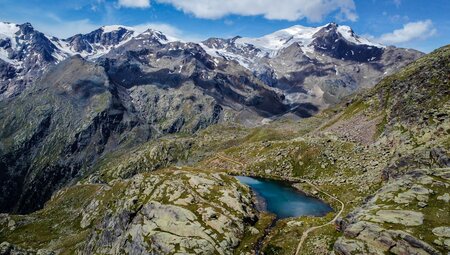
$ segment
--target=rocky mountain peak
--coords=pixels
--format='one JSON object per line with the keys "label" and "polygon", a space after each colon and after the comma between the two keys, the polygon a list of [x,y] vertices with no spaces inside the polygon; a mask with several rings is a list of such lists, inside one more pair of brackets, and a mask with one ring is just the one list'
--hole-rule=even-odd
{"label": "rocky mountain peak", "polygon": [[132,34],[134,34],[134,30],[131,28],[123,26],[116,25],[112,25],[110,26],[103,26],[93,31],[86,34],[78,34],[74,36],[67,38],[66,41],[70,41],[76,38],[80,38],[80,37],[86,40],[91,43],[111,43],[105,40],[109,37],[115,37],[120,40],[121,39],[131,35]]}
{"label": "rocky mountain peak", "polygon": [[27,35],[34,33],[35,31],[33,27],[30,23],[18,24],[7,22],[0,22],[0,40],[3,40],[8,38],[11,39],[15,38],[15,37]]}
{"label": "rocky mountain peak", "polygon": [[350,43],[352,43],[358,45],[363,45],[372,46],[382,48],[386,47],[384,45],[373,42],[356,34],[351,27],[344,25],[339,25],[335,23],[330,23],[320,28],[322,29],[320,29],[315,35],[314,33],[314,38],[320,37],[323,36],[336,36]]}
{"label": "rocky mountain peak", "polygon": [[121,26],[104,26],[87,34],[78,34],[74,36],[70,37],[65,40],[68,43],[68,47],[74,52],[80,53],[85,56],[98,56],[107,53],[113,47],[123,43],[131,39],[134,35],[135,31],[129,28]]}
{"label": "rocky mountain peak", "polygon": [[[288,98],[297,98],[288,102],[314,98],[316,105],[325,104],[321,100],[322,94],[331,91],[332,95],[326,98],[333,98],[348,94],[359,87],[371,86],[383,76],[389,74],[391,69],[383,68],[387,66],[397,67],[401,63],[414,60],[418,53],[392,48],[385,48],[359,36],[349,27],[331,23],[318,27],[308,27],[297,25],[257,38],[251,38],[237,36],[229,39],[211,38],[198,44],[182,42],[159,31],[148,29],[142,33],[140,29],[118,25],[104,26],[86,34],[78,34],[66,39],[46,36],[33,28],[29,23],[18,25],[7,23],[0,23],[0,64],[7,65],[0,73],[1,81],[0,93],[3,98],[19,94],[31,81],[42,74],[50,66],[58,63],[70,56],[78,54],[92,62],[106,62],[119,59],[127,66],[133,67],[135,61],[151,67],[152,72],[170,73],[178,82],[181,74],[189,76],[193,73],[200,73],[206,70],[231,66],[237,70],[243,70],[239,66],[243,67],[268,86],[283,90]],[[350,61],[344,71],[335,66],[342,66],[342,61]],[[200,62],[193,65],[189,64],[194,58]],[[368,63],[367,67],[356,66],[360,63]],[[401,56],[402,61],[393,62]],[[27,76],[24,80],[21,71]],[[377,63],[377,69],[372,65]],[[295,91],[295,96],[289,95]]]}
{"label": "rocky mountain peak", "polygon": [[2,22],[4,23],[0,23],[0,59],[16,66],[20,66],[24,64],[20,61],[23,61],[30,57],[39,55],[39,60],[50,62],[57,60],[54,55],[56,50],[56,48],[50,40],[42,33],[34,29],[30,23],[25,23],[20,25],[12,23]]}
{"label": "rocky mountain peak", "polygon": [[94,31],[102,30],[103,33],[109,33],[119,31],[134,31],[134,29],[130,27],[119,25],[105,25]]}
{"label": "rocky mountain peak", "polygon": [[165,34],[159,31],[152,29],[147,29],[142,33],[138,35],[133,39],[138,40],[146,40],[147,43],[156,43],[163,44],[168,42],[171,41]]}
{"label": "rocky mountain peak", "polygon": [[236,36],[234,37],[230,40],[235,41],[242,38],[241,36]]}
{"label": "rocky mountain peak", "polygon": [[313,39],[310,45],[316,51],[327,55],[337,59],[354,61],[359,62],[368,62],[378,60],[381,58],[385,46],[374,43],[365,38],[359,36],[348,26],[341,26],[334,23],[330,23],[320,29],[313,35]]}
{"label": "rocky mountain peak", "polygon": [[34,32],[35,31],[32,25],[30,24],[32,23],[27,22],[26,23],[19,25],[20,29],[21,30],[23,34],[29,34]]}
{"label": "rocky mountain peak", "polygon": [[46,35],[34,29],[30,23],[25,23],[20,25],[12,23],[2,22],[0,25],[0,99],[1,99],[19,94],[24,88],[38,76],[44,72],[48,66],[56,63],[66,57]]}

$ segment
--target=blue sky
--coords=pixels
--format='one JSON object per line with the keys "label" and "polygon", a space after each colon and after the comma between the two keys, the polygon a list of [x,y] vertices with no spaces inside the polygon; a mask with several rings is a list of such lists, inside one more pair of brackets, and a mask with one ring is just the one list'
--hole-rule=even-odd
{"label": "blue sky", "polygon": [[232,37],[236,35],[256,37],[297,24],[308,26],[318,26],[330,22],[334,22],[351,26],[357,34],[369,37],[373,40],[389,45],[413,48],[427,52],[450,43],[450,0],[280,0],[113,0],[80,0],[76,1],[58,0],[0,0],[0,20],[18,23],[31,22],[35,28],[48,34],[64,38],[73,34],[89,32],[103,25],[119,24],[128,26],[151,27],[186,40],[199,40],[211,37]]}

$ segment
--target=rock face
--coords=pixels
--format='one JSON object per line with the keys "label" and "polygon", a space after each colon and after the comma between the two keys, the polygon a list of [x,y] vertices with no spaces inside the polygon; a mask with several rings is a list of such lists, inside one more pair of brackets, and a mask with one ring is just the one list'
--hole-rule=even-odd
{"label": "rock face", "polygon": [[[343,96],[347,95],[360,88],[373,86],[383,77],[421,56],[420,52],[379,45],[358,36],[348,27],[331,23],[321,27],[313,28],[297,26],[278,31],[260,38],[245,38],[237,37],[230,39],[212,38],[195,45],[204,49],[214,60],[224,63],[234,62],[254,73],[247,76],[256,78],[266,85],[279,89],[288,95],[286,103],[290,104],[292,108],[299,108],[299,112],[310,112],[301,104],[310,103],[316,107],[320,107],[335,103]],[[64,39],[48,37],[33,29],[29,23],[21,25],[2,23],[0,31],[3,35],[0,44],[2,51],[0,64],[2,87],[0,100],[18,95],[52,65],[57,63],[70,56],[78,54],[93,61],[100,57],[110,53],[130,55],[125,53],[131,51],[138,53],[142,58],[143,50],[151,50],[176,40],[151,29],[141,33],[132,28],[123,26],[105,26],[86,34],[80,34]],[[188,51],[192,50],[193,43],[180,43],[168,47]],[[162,69],[170,66],[158,65]],[[163,56],[159,51],[157,58]],[[191,51],[191,55],[200,54]]]}
{"label": "rock face", "polygon": [[[310,87],[308,81],[318,84],[316,77],[326,77],[324,83],[351,88],[343,94],[338,88],[336,94],[343,95],[365,85],[353,76],[364,76],[373,83],[386,72],[418,57],[420,53],[376,45],[335,24],[331,24],[318,28],[293,28],[277,32],[262,39],[234,38],[229,40],[211,39],[201,44],[176,41],[157,31],[150,30],[140,33],[131,28],[120,26],[106,26],[84,35],[76,35],[67,39],[50,38],[37,31],[28,23],[21,25],[0,23],[0,51],[0,172],[0,211],[28,212],[40,207],[53,192],[62,186],[82,178],[100,156],[125,146],[132,146],[166,134],[181,133],[192,133],[216,123],[238,122],[251,127],[286,114],[298,118],[310,117],[318,112],[327,97],[319,87]],[[278,38],[283,44],[272,49],[265,46]],[[349,77],[348,81],[329,82],[335,76]],[[399,57],[394,59],[387,56],[388,52],[395,52]],[[357,70],[353,68],[359,64],[366,65]],[[337,71],[337,65],[347,68]],[[251,62],[235,61],[244,58]],[[363,71],[376,68],[377,72]]]}
{"label": "rock face", "polygon": [[98,29],[87,34],[78,34],[64,40],[70,50],[74,52],[79,53],[83,56],[88,57],[94,58],[102,55],[110,51],[114,47],[124,43],[131,39],[135,33],[133,29],[122,26],[105,26]]}
{"label": "rock face", "polygon": [[[2,101],[0,113],[2,130],[1,131],[0,171],[2,191],[0,211],[28,212],[40,207],[53,191],[73,180],[84,176],[84,171],[88,168],[102,155],[123,146],[131,146],[165,134],[184,132],[191,133],[216,123],[233,120],[242,113],[246,113],[246,119],[260,119],[282,113],[286,109],[281,96],[257,80],[252,78],[246,70],[235,65],[215,66],[213,60],[198,45],[192,44],[173,43],[159,46],[151,51],[126,50],[126,54],[113,54],[103,57],[97,65],[78,56],[70,58],[55,66],[25,93],[16,98]],[[162,63],[160,67],[151,65],[153,61]]]}
{"label": "rock face", "polygon": [[[111,85],[102,67],[85,61],[78,56],[63,62],[42,78],[39,83],[33,89],[13,100],[2,101],[0,113],[2,119],[1,130],[0,176],[2,193],[0,197],[2,211],[30,211],[50,197],[53,191],[59,188],[62,183],[66,183],[80,173],[84,162],[92,161],[102,153],[108,151],[117,145],[120,135],[135,129],[137,118],[129,109],[130,105],[123,103],[120,92]],[[145,137],[149,136],[149,130],[136,131],[135,139],[141,135]]]}
{"label": "rock face", "polygon": [[341,98],[361,88],[372,87],[384,77],[395,72],[400,68],[420,57],[422,53],[412,50],[388,47],[373,43],[356,35],[349,27],[331,23],[321,27],[314,28],[295,26],[258,38],[208,39],[201,44],[212,55],[237,61],[242,65],[253,71],[255,75],[268,84],[282,90],[286,95],[286,101],[292,104],[308,102],[316,106],[321,107],[336,103]]}
{"label": "rock face", "polygon": [[[170,42],[163,44],[158,40],[162,35],[152,31],[148,31],[102,57],[98,61],[107,71],[113,82],[127,88],[156,83],[159,87],[176,89],[187,83],[194,85],[197,89],[214,98],[222,105],[226,105],[237,111],[249,110],[256,111],[258,115],[268,117],[286,112],[289,108],[282,103],[283,96],[276,92],[254,77],[249,71],[233,62],[221,61],[210,56],[197,44],[192,43]],[[147,41],[156,43],[141,44],[140,41]],[[143,46],[136,49],[136,44]]]}
{"label": "rock face", "polygon": [[[209,174],[201,172],[191,172],[180,170],[171,170],[161,173],[137,175],[130,179],[116,182],[110,185],[90,184],[81,184],[59,191],[49,202],[44,209],[28,216],[16,217],[17,225],[21,226],[14,230],[6,229],[7,225],[1,225],[1,238],[8,240],[16,238],[29,228],[45,228],[47,223],[51,226],[60,225],[50,239],[45,239],[39,244],[39,248],[60,253],[74,251],[78,254],[144,254],[233,254],[233,250],[239,243],[245,230],[251,223],[256,221],[255,211],[249,189],[238,182],[235,178],[220,174]],[[75,240],[67,246],[67,236],[71,236]],[[39,233],[34,233],[31,238],[35,240],[40,239]],[[71,199],[77,199],[71,203]]]}
{"label": "rock face", "polygon": [[[363,206],[350,214],[345,220],[347,224],[341,224],[344,236],[339,238],[333,247],[338,254],[384,254],[388,252],[394,254],[440,254],[444,251],[448,251],[448,227],[444,225],[448,223],[450,205],[439,203],[437,197],[446,191],[450,185],[449,178],[442,178],[450,173],[450,169],[420,170],[414,170],[399,178],[389,182],[381,189]],[[417,206],[422,201],[427,202],[427,207]]]}
{"label": "rock face", "polygon": [[54,38],[50,38],[33,28],[30,23],[26,23],[19,25],[4,22],[0,22],[0,100],[20,94],[26,87],[35,82],[38,77],[48,70],[48,67],[67,57],[67,54],[59,50],[57,46],[53,43]]}

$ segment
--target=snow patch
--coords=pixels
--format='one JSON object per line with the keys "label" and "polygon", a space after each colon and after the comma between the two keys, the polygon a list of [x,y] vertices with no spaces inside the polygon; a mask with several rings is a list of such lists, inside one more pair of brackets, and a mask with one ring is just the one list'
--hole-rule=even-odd
{"label": "snow patch", "polygon": [[221,58],[229,60],[233,60],[237,61],[240,65],[250,70],[250,66],[253,62],[254,61],[249,58],[247,58],[241,55],[236,54],[228,51],[224,49],[210,48],[202,43],[200,43],[200,46],[204,49],[206,53],[215,58]]}
{"label": "snow patch", "polygon": [[110,25],[106,26],[102,26],[101,29],[102,29],[104,33],[108,33],[120,30],[121,29],[125,29],[130,31],[134,31],[134,29],[133,28],[120,25]]}
{"label": "snow patch", "polygon": [[8,53],[5,49],[1,48],[0,49],[0,59],[14,66],[19,66],[22,64],[19,61],[15,60],[9,58],[9,54]]}
{"label": "snow patch", "polygon": [[11,23],[4,22],[0,22],[0,39],[13,38],[17,37],[16,36],[16,34],[20,29],[18,25]]}
{"label": "snow patch", "polygon": [[[16,50],[17,48],[16,35],[17,37],[16,33],[20,31],[20,29],[18,25],[12,23],[4,22],[0,22],[0,40],[9,40],[10,41],[12,50]],[[6,62],[15,66],[19,66],[21,64],[19,61],[10,59],[9,54],[9,53],[6,49],[0,48],[0,59],[1,59]]]}
{"label": "snow patch", "polygon": [[339,25],[337,28],[337,32],[342,36],[348,41],[355,44],[360,45],[364,45],[373,46],[381,48],[382,48],[386,47],[382,45],[377,43],[372,42],[365,38],[361,37],[360,37],[353,32],[353,31],[349,26]]}
{"label": "snow patch", "polygon": [[236,44],[249,44],[254,46],[260,49],[268,55],[266,56],[272,57],[276,55],[279,50],[283,49],[288,47],[294,43],[298,43],[300,45],[304,53],[313,51],[312,47],[308,47],[314,39],[313,35],[325,26],[317,27],[308,27],[297,25],[281,30],[277,31],[259,38],[240,38],[236,40]]}

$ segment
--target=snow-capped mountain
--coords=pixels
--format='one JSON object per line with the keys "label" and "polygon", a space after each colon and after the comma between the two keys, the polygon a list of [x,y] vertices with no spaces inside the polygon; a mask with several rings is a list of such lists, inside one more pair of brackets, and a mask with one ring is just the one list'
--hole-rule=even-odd
{"label": "snow-capped mountain", "polygon": [[33,81],[46,70],[48,66],[68,57],[69,55],[59,50],[52,40],[47,36],[33,28],[30,23],[25,23],[20,25],[4,22],[0,22],[0,99],[18,94],[25,88],[27,84]]}
{"label": "snow-capped mountain", "polygon": [[116,25],[112,26],[104,26],[87,34],[78,34],[66,39],[62,39],[46,35],[34,29],[30,23],[25,23],[21,25],[7,22],[0,22],[0,100],[20,94],[24,89],[51,66],[56,64],[70,57],[78,54],[85,58],[93,60],[108,53],[114,49],[132,41],[140,41],[142,45],[155,44],[162,44],[171,41],[159,31],[150,30],[140,33],[130,27]]}
{"label": "snow-capped mountain", "polygon": [[33,62],[37,64],[41,62],[52,62],[56,60],[61,60],[69,56],[64,52],[59,50],[58,45],[55,44],[55,41],[60,41],[57,38],[48,36],[34,29],[30,23],[25,23],[20,25],[6,22],[0,22],[0,59],[16,67],[27,68],[22,65],[25,64],[31,64],[28,62]]}
{"label": "snow-capped mountain", "polygon": [[347,95],[360,88],[372,86],[383,77],[393,72],[398,68],[415,59],[422,54],[416,51],[384,46],[373,42],[354,33],[351,27],[330,23],[319,27],[306,27],[298,25],[288,28],[257,38],[245,38],[237,37],[230,39],[211,38],[201,43],[206,52],[215,57],[237,62],[253,72],[256,76],[267,84],[282,91],[286,96],[286,103],[300,102],[318,105],[324,105],[337,102],[343,96]]}
{"label": "snow-capped mountain", "polygon": [[[371,41],[355,34],[351,28],[347,26],[341,26],[334,23],[330,23],[326,25],[317,27],[308,27],[297,25],[284,29],[275,32],[258,38],[241,37],[237,37],[230,39],[224,39],[214,38],[206,40],[201,44],[209,54],[216,56],[220,56],[233,59],[246,66],[255,61],[255,58],[274,58],[281,50],[285,49],[294,44],[298,45],[304,54],[312,54],[316,51],[327,50],[328,44],[332,47],[342,42],[356,46],[371,48],[386,48],[382,45]],[[331,43],[323,39],[326,38],[331,38],[334,40]]]}
{"label": "snow-capped mountain", "polygon": [[117,25],[105,26],[86,34],[78,34],[66,39],[62,39],[45,35],[34,29],[30,23],[26,23],[21,25],[5,22],[0,22],[0,59],[15,66],[21,66],[28,53],[31,54],[30,50],[41,50],[41,53],[46,53],[45,57],[47,62],[58,62],[65,59],[70,56],[78,54],[89,59],[95,59],[132,40],[141,40],[144,45],[154,43],[158,43],[162,44],[170,41],[165,35],[160,32],[149,29],[141,33],[130,27]]}
{"label": "snow-capped mountain", "polygon": [[[121,77],[127,81],[129,87],[133,81],[145,82],[153,81],[156,76],[158,83],[164,83],[165,72],[191,76],[195,75],[208,76],[210,69],[224,69],[220,71],[233,73],[242,68],[276,92],[285,95],[285,103],[293,106],[303,103],[321,106],[336,102],[342,97],[362,87],[370,87],[387,75],[421,55],[418,51],[382,46],[355,34],[351,28],[333,23],[318,27],[293,26],[258,38],[235,37],[230,39],[211,38],[198,44],[181,42],[156,30],[138,31],[134,28],[118,25],[101,27],[87,34],[78,34],[65,39],[47,36],[37,31],[28,23],[21,25],[9,23],[0,23],[0,99],[18,95],[50,67],[73,55],[80,55],[87,60],[109,66],[113,60],[124,64],[120,66],[114,65],[112,77]],[[149,79],[137,79],[129,76],[134,74],[149,78],[141,72],[145,69],[156,73]],[[137,71],[132,63],[139,63],[141,70]],[[181,77],[166,82],[182,82]]]}
{"label": "snow-capped mountain", "polygon": [[83,57],[90,59],[95,59],[102,56],[119,47],[129,42],[133,41],[136,47],[142,47],[146,45],[164,44],[170,41],[170,39],[160,32],[151,29],[141,32],[136,30],[135,28],[118,25],[113,25],[109,26],[104,26],[87,34],[78,34],[63,40],[54,41],[60,50],[71,55],[79,54]]}
{"label": "snow-capped mountain", "polygon": [[104,26],[100,28],[87,34],[78,34],[69,38],[65,39],[61,44],[61,48],[64,50],[68,50],[71,54],[78,53],[84,57],[97,57],[107,53],[113,48],[125,43],[135,36],[136,32],[132,28],[121,26]]}
{"label": "snow-capped mountain", "polygon": [[286,48],[295,43],[301,45],[304,52],[310,52],[314,51],[313,42],[316,38],[320,36],[320,32],[331,34],[337,34],[339,38],[342,38],[351,43],[358,45],[363,45],[379,47],[385,47],[383,46],[372,42],[355,34],[349,26],[341,26],[330,22],[329,24],[317,27],[307,27],[299,25],[296,25],[289,28],[283,29],[259,38],[241,38],[235,41],[238,44],[251,44],[267,52],[269,56],[273,56],[281,49]]}

